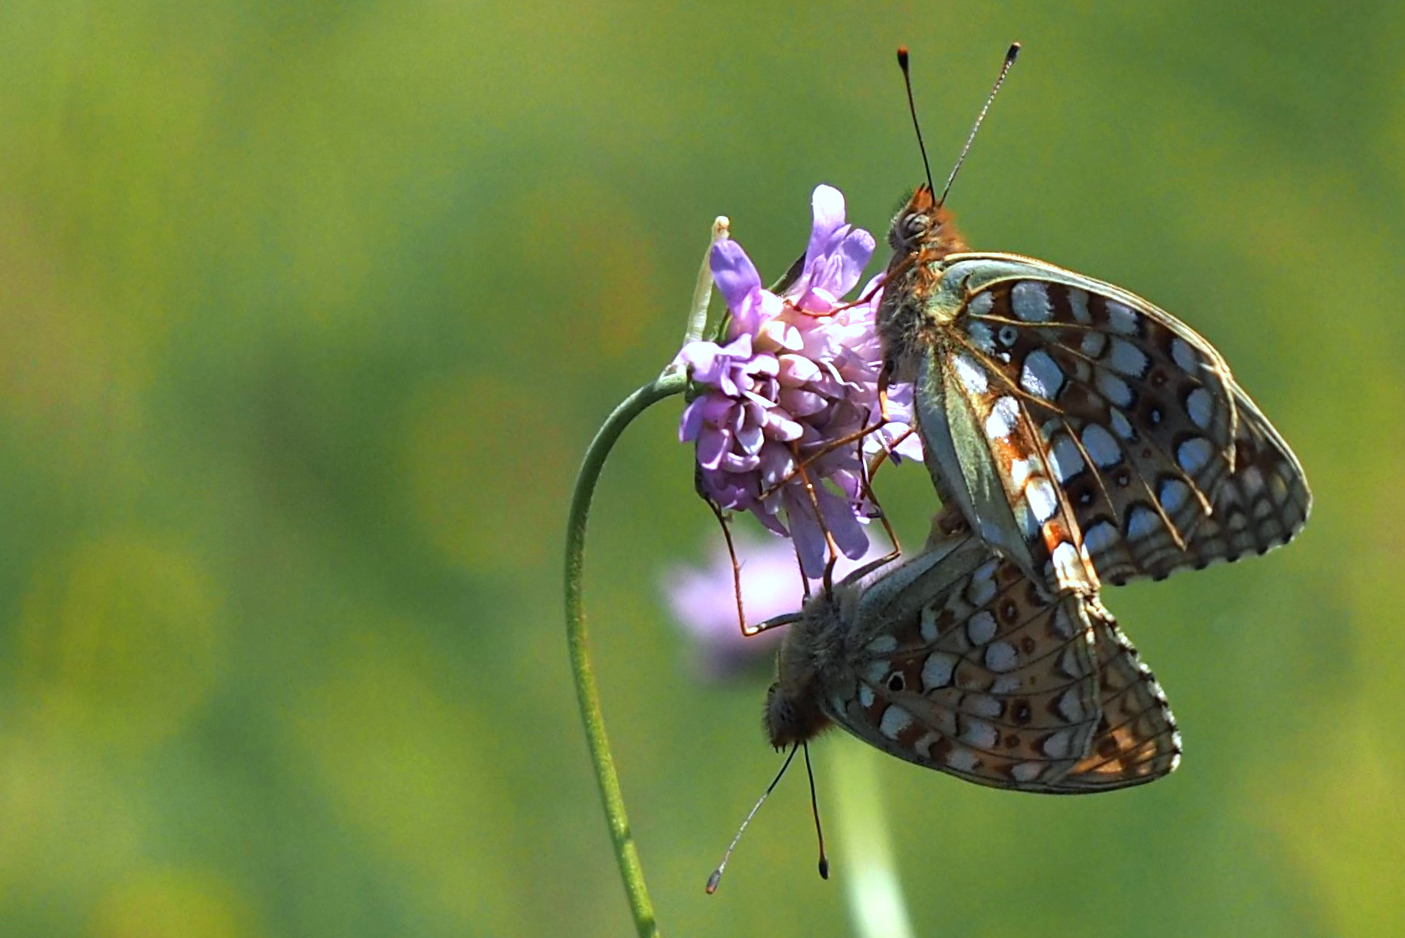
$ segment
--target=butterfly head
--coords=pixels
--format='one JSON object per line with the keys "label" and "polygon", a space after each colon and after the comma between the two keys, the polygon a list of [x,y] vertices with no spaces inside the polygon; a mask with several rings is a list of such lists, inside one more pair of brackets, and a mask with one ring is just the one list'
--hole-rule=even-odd
{"label": "butterfly head", "polygon": [[807,680],[797,686],[795,681],[787,681],[784,676],[770,687],[767,696],[764,719],[765,730],[773,747],[780,751],[797,743],[804,743],[818,735],[830,725],[831,721],[821,710],[812,689],[814,681]]}
{"label": "butterfly head", "polygon": [[929,318],[925,300],[940,278],[939,262],[951,254],[969,250],[946,211],[937,201],[929,184],[919,186],[893,220],[888,238],[892,253],[884,278],[884,292],[876,317],[876,326],[885,354],[885,371],[890,382],[913,381],[917,358],[925,346],[925,332]]}
{"label": "butterfly head", "polygon": [[967,250],[967,246],[961,236],[955,229],[950,213],[937,203],[931,187],[923,183],[894,218],[888,234],[888,241],[893,254],[889,269],[891,275],[897,265],[908,265],[919,259],[924,262],[938,261],[950,253]]}

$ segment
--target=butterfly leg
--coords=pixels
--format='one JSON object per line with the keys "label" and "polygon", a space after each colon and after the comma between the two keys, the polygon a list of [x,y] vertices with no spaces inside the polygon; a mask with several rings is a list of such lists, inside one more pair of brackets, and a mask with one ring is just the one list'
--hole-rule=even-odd
{"label": "butterfly leg", "polygon": [[759,632],[761,628],[752,629],[747,626],[743,603],[740,574],[740,565],[736,555],[734,544],[727,521],[720,507],[708,497],[702,496],[720,525],[731,563],[733,575],[734,594],[740,630],[744,637],[749,637]]}
{"label": "butterfly leg", "polygon": [[879,403],[880,425],[889,421],[889,404],[888,389],[891,385],[894,369],[892,363],[885,359],[880,374],[877,387],[877,394]]}
{"label": "butterfly leg", "polygon": [[781,614],[753,626],[744,632],[745,637],[752,637],[776,627],[791,625],[801,620],[802,616],[799,612]]}
{"label": "butterfly leg", "polygon": [[[901,547],[897,536],[872,487],[872,477],[886,456],[886,450],[876,456],[872,464],[864,466],[863,495],[877,508],[877,516],[893,548],[891,552],[881,559],[886,562],[897,558],[901,553]],[[913,431],[909,430],[899,438],[899,442]]]}
{"label": "butterfly leg", "polygon": [[[799,460],[793,469],[761,494],[760,500],[764,501],[794,479],[804,470],[822,458],[848,445],[856,444],[884,427],[888,421],[884,418],[876,422],[826,444]],[[893,445],[907,437],[904,433]]]}
{"label": "butterfly leg", "polygon": [[867,468],[870,477],[875,474],[879,467],[885,462],[892,451],[916,431],[910,427],[894,439],[877,454]]}
{"label": "butterfly leg", "polygon": [[[879,406],[879,415],[876,421],[838,439],[832,441],[800,460],[794,469],[761,494],[763,501],[795,478],[798,473],[823,457],[847,445],[856,444],[885,427],[891,420],[887,390],[891,382],[892,367],[885,362],[879,376],[877,391]],[[896,448],[913,431],[910,429],[884,445],[884,454]]]}
{"label": "butterfly leg", "polygon": [[824,589],[827,594],[833,591],[833,570],[840,552],[839,548],[824,520],[823,514],[813,482],[803,464],[798,466],[796,471],[800,476],[805,490],[815,514],[815,518],[823,534],[826,544],[827,558],[822,579]]}

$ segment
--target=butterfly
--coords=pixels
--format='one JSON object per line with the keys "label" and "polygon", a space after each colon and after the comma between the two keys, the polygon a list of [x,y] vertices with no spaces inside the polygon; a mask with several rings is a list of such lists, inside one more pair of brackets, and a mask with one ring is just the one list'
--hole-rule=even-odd
{"label": "butterfly", "polygon": [[1290,541],[1306,521],[1312,503],[1301,466],[1287,444],[1237,383],[1213,346],[1170,314],[1124,289],[1030,257],[970,252],[925,184],[896,217],[889,239],[894,252],[877,320],[890,379],[914,381],[918,427],[938,495],[957,504],[980,536],[1032,576],[1045,577],[1056,592],[1096,593],[1100,574],[1114,584],[1262,552]]}
{"label": "butterfly", "polygon": [[924,550],[910,557],[868,565],[811,598],[791,623],[778,656],[777,678],[767,694],[765,725],[772,746],[795,747],[835,724],[888,754],[986,786],[1031,792],[1085,793],[1111,790],[1152,781],[1173,771],[1180,759],[1180,738],[1165,695],[1111,616],[1095,598],[1068,592],[1053,598],[1015,564],[1001,557],[944,509]]}
{"label": "butterfly", "polygon": [[[1210,343],[1168,312],[1120,287],[1027,256],[970,251],[932,187],[929,175],[892,222],[888,238],[892,252],[875,321],[884,352],[882,390],[896,382],[913,382],[915,422],[925,448],[927,466],[943,504],[955,503],[982,539],[1055,592],[1096,596],[1102,577],[1115,584],[1267,551],[1292,539],[1305,523],[1312,501],[1301,466],[1286,442],[1232,377],[1229,367]],[[1013,45],[990,98],[994,98],[1020,47]],[[907,76],[907,52],[899,50],[899,62]]]}

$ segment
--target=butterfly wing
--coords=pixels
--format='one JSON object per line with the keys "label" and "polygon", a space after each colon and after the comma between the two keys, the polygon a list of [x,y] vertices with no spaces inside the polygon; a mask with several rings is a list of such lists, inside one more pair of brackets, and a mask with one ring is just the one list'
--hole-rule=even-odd
{"label": "butterfly wing", "polygon": [[1101,718],[1087,756],[1047,790],[1056,793],[1092,793],[1147,783],[1170,773],[1178,766],[1181,753],[1180,736],[1165,695],[1149,669],[1139,661],[1138,652],[1120,630],[1112,616],[1095,604],[1088,610],[1093,625],[1098,666]]}
{"label": "butterfly wing", "polygon": [[1198,524],[1187,542],[1185,554],[1169,558],[1170,562],[1150,567],[1146,572],[1159,579],[1184,566],[1202,568],[1216,562],[1233,561],[1245,555],[1261,554],[1291,541],[1304,526],[1311,509],[1311,497],[1302,468],[1291,448],[1248,396],[1236,386],[1236,407],[1238,415],[1233,470],[1215,495],[1213,513]]}
{"label": "butterfly wing", "polygon": [[[964,534],[937,543],[943,559],[919,574],[906,576],[900,588],[865,592],[845,614],[847,640],[833,646],[823,673],[823,707],[832,720],[886,753],[984,785],[1030,791],[1058,791],[1062,780],[1086,760],[1103,721],[1090,610],[1098,607],[1071,593],[1052,600],[1014,564],[999,557],[972,535]],[[909,574],[921,566],[908,563]]]}
{"label": "butterfly wing", "polygon": [[[1084,578],[1119,583],[1141,576],[1158,576],[1280,544],[1300,527],[1307,505],[1301,469],[1276,432],[1233,381],[1223,360],[1205,340],[1164,311],[1120,288],[1031,259],[997,254],[962,254],[945,258],[943,275],[927,302],[934,318],[950,324],[933,356],[951,376],[938,396],[919,395],[919,410],[946,416],[919,420],[938,474],[953,480],[954,495],[986,539],[1060,591],[1076,579],[1054,553],[1065,540],[1096,569]],[[1232,510],[1247,497],[1260,512],[1249,535],[1227,537]],[[1236,460],[1240,441],[1254,448],[1255,460]],[[1022,538],[1033,565],[1007,545]],[[1008,501],[1002,503],[979,493],[998,486]]]}
{"label": "butterfly wing", "polygon": [[956,504],[980,537],[1032,577],[1049,584],[1055,594],[1095,595],[1100,585],[1093,563],[1082,544],[1082,535],[1068,500],[1058,495],[1053,467],[1037,427],[1020,401],[989,375],[988,367],[964,350],[945,343],[931,343],[919,354],[915,387],[916,421],[923,440],[927,467],[943,504]]}
{"label": "butterfly wing", "polygon": [[1051,600],[1013,564],[994,555],[973,536],[960,535],[939,543],[944,558],[925,569],[909,564],[901,587],[863,595],[853,611],[853,623],[885,623],[877,627],[851,629],[853,641],[834,648],[841,667],[826,668],[827,715],[854,735],[897,757],[983,785],[1022,791],[1063,794],[1105,791],[1149,782],[1174,770],[1180,756],[1179,736],[1163,692],[1099,602],[1070,594]]}

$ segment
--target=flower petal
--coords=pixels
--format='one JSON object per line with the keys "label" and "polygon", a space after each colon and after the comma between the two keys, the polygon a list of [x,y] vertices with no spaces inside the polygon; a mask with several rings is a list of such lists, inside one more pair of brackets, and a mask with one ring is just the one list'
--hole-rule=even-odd
{"label": "flower petal", "polygon": [[758,331],[758,346],[771,350],[782,349],[790,351],[798,351],[804,348],[805,344],[804,338],[800,330],[794,325],[786,322],[778,317],[761,325]]}
{"label": "flower petal", "polygon": [[863,270],[869,262],[875,249],[875,240],[870,233],[862,229],[853,229],[845,236],[833,256],[839,262],[837,266],[829,268],[830,277],[825,282],[811,285],[827,289],[837,296],[841,296],[847,293],[856,285]]}
{"label": "flower petal", "polygon": [[734,475],[743,475],[755,471],[760,461],[758,457],[744,453],[728,452],[721,460],[718,466],[719,471]]}
{"label": "flower petal", "polygon": [[822,530],[815,521],[810,506],[806,505],[796,510],[787,512],[791,535],[804,575],[812,579],[822,576],[826,560],[827,546]]}
{"label": "flower petal", "polygon": [[750,293],[761,288],[762,282],[757,270],[746,253],[736,241],[725,240],[714,244],[710,256],[710,266],[715,284],[730,309],[736,310],[741,307]]}
{"label": "flower petal", "polygon": [[805,433],[805,427],[797,421],[791,419],[782,411],[778,409],[768,412],[764,429],[769,437],[786,442],[800,439]]}
{"label": "flower petal", "polygon": [[761,463],[759,467],[760,481],[763,489],[771,489],[783,479],[787,479],[794,471],[795,462],[792,454],[788,448],[779,444],[774,443],[763,448],[761,455]]}
{"label": "flower petal", "polygon": [[827,526],[831,535],[842,554],[852,559],[862,556],[867,550],[869,542],[866,530],[857,517],[850,503],[824,488],[816,486],[816,495]]}
{"label": "flower petal", "polygon": [[697,461],[704,470],[715,471],[727,453],[732,441],[732,434],[727,431],[711,427],[706,429],[699,435],[697,445]]}
{"label": "flower petal", "polygon": [[[750,424],[737,431],[736,440],[739,449],[746,454],[756,454],[760,452],[764,440],[763,429],[762,425]],[[748,468],[755,468],[754,465]]]}
{"label": "flower petal", "polygon": [[722,348],[715,343],[708,341],[696,340],[685,343],[673,360],[688,367],[692,379],[710,383],[710,379],[704,376],[715,369],[717,357],[724,354]]}
{"label": "flower petal", "polygon": [[680,419],[679,434],[679,442],[688,442],[697,439],[703,425],[703,411],[705,400],[703,396],[693,400],[685,409]]}
{"label": "flower petal", "polygon": [[783,386],[796,387],[819,377],[821,373],[820,367],[812,360],[806,356],[791,354],[786,354],[779,357],[779,364],[778,377]]}
{"label": "flower petal", "polygon": [[799,418],[807,417],[820,412],[828,406],[829,400],[822,395],[809,390],[798,388],[783,388],[779,395],[779,405],[792,414]]}
{"label": "flower petal", "polygon": [[812,195],[812,230],[806,253],[804,268],[808,271],[812,269],[816,260],[828,253],[837,231],[845,225],[846,211],[844,196],[837,188],[821,184],[814,189]]}
{"label": "flower petal", "polygon": [[[902,441],[895,446],[890,446],[892,452],[903,457],[915,460],[921,460],[925,457],[920,437],[915,431],[907,435]],[[904,425],[895,425],[901,427]],[[903,431],[899,430],[899,434]]]}

